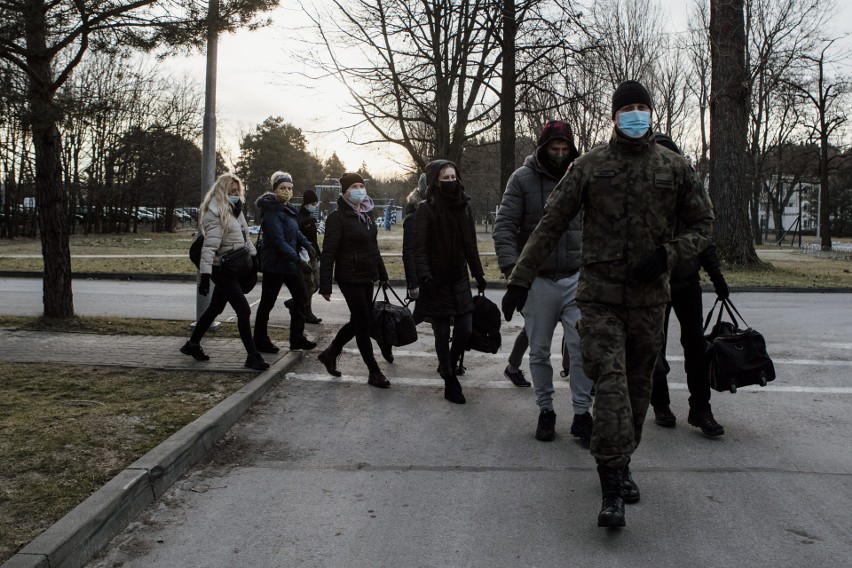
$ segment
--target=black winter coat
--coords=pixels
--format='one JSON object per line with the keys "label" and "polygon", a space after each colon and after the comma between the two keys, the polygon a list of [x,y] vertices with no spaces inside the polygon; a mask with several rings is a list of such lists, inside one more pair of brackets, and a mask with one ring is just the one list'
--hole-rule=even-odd
{"label": "black winter coat", "polygon": [[371,283],[377,281],[386,281],[388,277],[377,243],[377,228],[371,212],[368,225],[360,221],[357,214],[341,196],[337,203],[339,207],[326,218],[324,240],[320,266],[320,282],[319,291],[321,295],[330,294],[332,290],[332,279],[338,283],[359,284]]}
{"label": "black winter coat", "polygon": [[699,282],[699,269],[702,268],[706,271],[711,280],[715,284],[717,280],[722,278],[720,263],[717,255],[715,242],[712,242],[695,258],[682,263],[676,266],[672,271],[670,279],[670,284],[672,292],[678,291],[684,289],[691,283]]}
{"label": "black winter coat", "polygon": [[[417,276],[421,289],[421,296],[417,303],[422,305],[422,314],[431,318],[461,315],[473,311],[473,306],[468,267],[474,276],[484,276],[475,237],[475,227],[472,213],[468,203],[465,207],[465,218],[468,225],[462,233],[462,247],[456,250],[448,251],[439,250],[435,234],[440,228],[433,204],[424,200],[417,209],[415,221],[416,243],[416,264]],[[456,273],[441,273],[436,269],[441,256],[457,255],[454,265],[458,267]],[[428,280],[433,282],[427,286],[423,284]]]}
{"label": "black winter coat", "polygon": [[301,206],[298,211],[299,231],[313,244],[315,251],[319,252],[317,225],[317,219],[303,206]]}
{"label": "black winter coat", "polygon": [[403,215],[403,262],[406,282],[409,289],[414,289],[419,287],[419,282],[417,277],[416,262],[416,242],[415,219],[418,203],[412,203],[410,202],[406,204]]}

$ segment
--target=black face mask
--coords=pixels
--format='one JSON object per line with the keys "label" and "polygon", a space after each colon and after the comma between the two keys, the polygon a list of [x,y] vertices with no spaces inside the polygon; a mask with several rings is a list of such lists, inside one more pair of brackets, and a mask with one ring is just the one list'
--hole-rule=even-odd
{"label": "black face mask", "polygon": [[439,182],[439,187],[441,192],[447,195],[453,196],[457,194],[459,187],[459,183],[457,179],[453,181],[443,181]]}
{"label": "black face mask", "polygon": [[235,217],[239,217],[241,213],[241,211],[242,201],[237,201],[237,203],[236,204],[232,204],[232,208],[233,214]]}

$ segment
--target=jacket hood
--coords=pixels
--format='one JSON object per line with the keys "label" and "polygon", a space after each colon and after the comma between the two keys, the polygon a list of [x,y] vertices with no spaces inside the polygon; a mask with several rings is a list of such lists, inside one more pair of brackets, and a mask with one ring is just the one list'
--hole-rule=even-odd
{"label": "jacket hood", "polygon": [[266,192],[255,200],[255,205],[261,212],[269,210],[278,210],[283,209],[283,205],[272,192]]}
{"label": "jacket hood", "polygon": [[568,123],[561,121],[548,121],[543,128],[538,140],[535,154],[539,163],[539,169],[550,172],[552,168],[547,166],[549,162],[549,157],[547,151],[547,147],[549,143],[555,140],[563,140],[569,143],[569,153],[565,163],[569,164],[579,157],[579,153],[575,145],[573,133]]}
{"label": "jacket hood", "polygon": [[453,166],[456,170],[457,179],[461,182],[462,180],[457,166],[452,162],[448,160],[439,159],[431,162],[426,166],[426,182],[427,192],[432,188],[437,181],[440,172],[445,166],[449,165]]}

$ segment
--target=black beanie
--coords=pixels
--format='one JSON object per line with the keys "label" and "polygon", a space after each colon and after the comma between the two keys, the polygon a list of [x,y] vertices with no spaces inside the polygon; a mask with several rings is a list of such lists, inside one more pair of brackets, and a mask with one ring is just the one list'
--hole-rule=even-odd
{"label": "black beanie", "polygon": [[612,97],[612,118],[615,118],[616,112],[624,106],[632,104],[644,104],[653,110],[653,106],[650,95],[646,88],[637,81],[629,80],[620,84],[616,89]]}
{"label": "black beanie", "polygon": [[683,154],[679,148],[670,137],[665,134],[659,132],[654,135],[656,144],[660,145],[678,154]]}
{"label": "black beanie", "polygon": [[302,203],[306,205],[313,203],[317,203],[319,200],[317,194],[313,190],[309,189],[303,193],[303,199]]}
{"label": "black beanie", "polygon": [[353,184],[358,183],[364,183],[363,177],[356,173],[344,173],[340,179],[341,187],[341,191],[344,192],[348,190]]}

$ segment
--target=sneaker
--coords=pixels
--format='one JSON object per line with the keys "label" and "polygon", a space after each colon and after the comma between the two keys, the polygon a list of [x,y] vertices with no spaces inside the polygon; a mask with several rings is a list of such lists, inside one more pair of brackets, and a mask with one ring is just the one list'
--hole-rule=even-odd
{"label": "sneaker", "polygon": [[505,377],[509,379],[515,386],[520,387],[530,387],[531,383],[525,379],[524,373],[520,368],[515,371],[510,371],[509,367],[507,366],[503,373]]}
{"label": "sneaker", "polygon": [[261,339],[257,337],[254,341],[255,347],[259,352],[266,353],[277,353],[281,350],[272,343],[268,336]]}
{"label": "sneaker", "polygon": [[200,344],[194,343],[188,340],[180,349],[181,353],[192,356],[195,360],[202,361],[206,361],[211,358],[205,353]]}
{"label": "sneaker", "polygon": [[368,384],[375,387],[380,388],[389,388],[391,385],[390,381],[386,378],[380,370],[370,371],[368,378]]}
{"label": "sneaker", "polygon": [[676,417],[673,413],[668,405],[664,406],[654,407],[655,423],[660,426],[668,428],[673,428],[676,424]]}
{"label": "sneaker", "polygon": [[545,409],[540,412],[537,429],[535,434],[535,438],[540,441],[553,441],[555,438],[555,423],[556,415],[554,411]]}
{"label": "sneaker", "polygon": [[583,446],[588,448],[590,444],[592,432],[593,419],[589,411],[582,414],[575,414],[570,430],[571,435],[577,438]]}
{"label": "sneaker", "polygon": [[248,355],[245,362],[244,367],[249,368],[255,370],[265,370],[269,368],[269,364],[264,360],[259,352],[253,352]]}
{"label": "sneaker", "polygon": [[290,345],[290,351],[299,350],[310,350],[314,349],[318,344],[309,340],[304,336],[295,340],[291,340]]}
{"label": "sneaker", "polygon": [[704,435],[710,437],[717,437],[725,434],[723,426],[716,422],[711,411],[697,412],[690,411],[688,417],[688,423],[693,426],[700,428]]}

